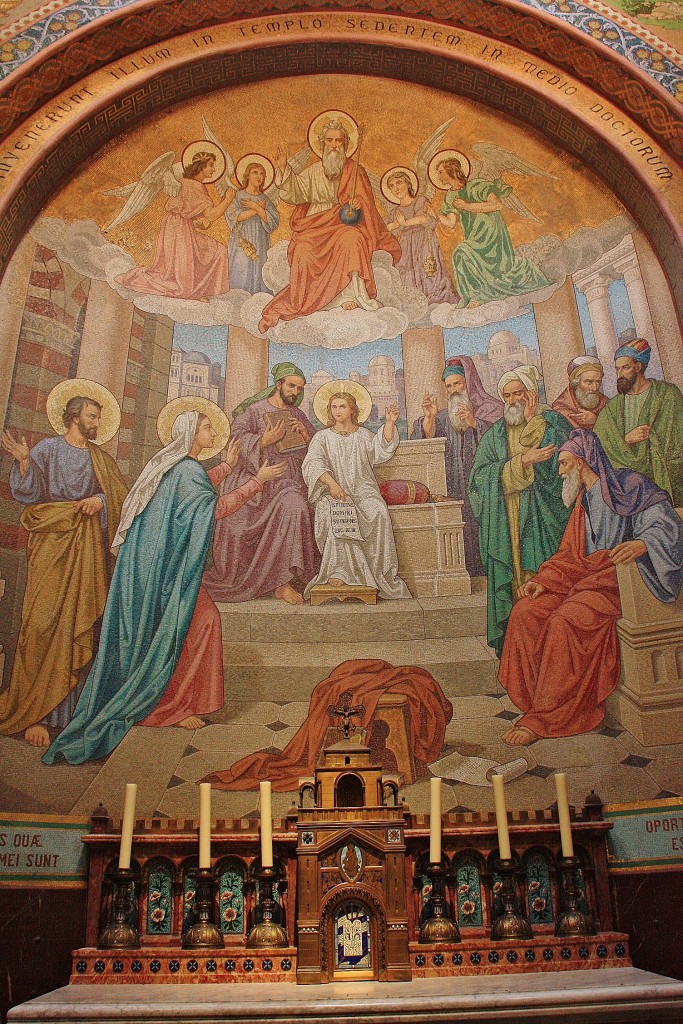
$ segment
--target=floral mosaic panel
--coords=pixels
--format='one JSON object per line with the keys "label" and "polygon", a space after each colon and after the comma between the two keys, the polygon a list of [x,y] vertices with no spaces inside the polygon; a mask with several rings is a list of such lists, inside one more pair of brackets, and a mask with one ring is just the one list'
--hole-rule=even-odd
{"label": "floral mosaic panel", "polygon": [[197,922],[197,896],[195,879],[186,873],[183,885],[183,919],[182,928],[183,932]]}
{"label": "floral mosaic panel", "polygon": [[532,925],[548,924],[553,922],[554,918],[550,877],[550,868],[548,858],[540,851],[530,853],[526,861],[526,874],[528,901],[529,920]]}
{"label": "floral mosaic panel", "polygon": [[242,867],[238,861],[227,863],[221,872],[219,882],[220,927],[223,934],[242,934],[244,930],[244,875]]}
{"label": "floral mosaic panel", "polygon": [[171,872],[168,867],[161,865],[149,873],[147,892],[147,899],[146,932],[151,935],[170,935],[172,930],[172,881]]}
{"label": "floral mosaic panel", "polygon": [[478,868],[473,858],[467,858],[460,861],[456,868],[457,904],[458,914],[458,920],[460,928],[483,926],[483,919],[480,876]]}

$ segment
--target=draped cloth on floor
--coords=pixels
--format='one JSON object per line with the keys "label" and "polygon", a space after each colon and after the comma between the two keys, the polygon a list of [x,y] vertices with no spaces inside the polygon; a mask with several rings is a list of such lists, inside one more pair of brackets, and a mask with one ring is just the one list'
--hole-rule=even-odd
{"label": "draped cloth on floor", "polygon": [[277,754],[261,752],[248,755],[225,771],[213,773],[204,779],[220,790],[249,790],[258,788],[259,781],[271,780],[273,790],[281,792],[296,790],[301,777],[313,774],[327,729],[332,723],[327,709],[332,705],[338,706],[343,694],[349,693],[352,705],[364,704],[365,712],[361,724],[366,726],[372,721],[378,702],[384,693],[403,694],[408,698],[410,729],[409,738],[416,760],[426,765],[434,761],[441,753],[446,727],[452,718],[452,706],[436,681],[427,670],[411,665],[395,667],[384,661],[372,659],[357,659],[343,662],[325,679],[317,684],[312,694],[307,718],[285,749]]}

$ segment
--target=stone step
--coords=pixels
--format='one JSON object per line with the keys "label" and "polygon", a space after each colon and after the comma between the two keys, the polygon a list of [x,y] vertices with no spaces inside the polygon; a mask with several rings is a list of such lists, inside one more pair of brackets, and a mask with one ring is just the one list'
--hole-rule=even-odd
{"label": "stone step", "polygon": [[354,603],[292,606],[271,598],[237,604],[219,604],[224,643],[242,642],[265,643],[278,641],[303,644],[394,641],[439,639],[481,636],[486,633],[486,594],[479,590],[470,596],[427,598],[379,602],[375,607]]}
{"label": "stone step", "polygon": [[[353,659],[381,659],[393,665],[416,665],[429,671],[441,686],[448,699],[495,692],[497,661],[481,636],[396,640],[350,641],[308,643],[277,641],[224,643],[225,701],[308,701],[314,687],[342,662]],[[220,710],[212,720],[222,721]]]}

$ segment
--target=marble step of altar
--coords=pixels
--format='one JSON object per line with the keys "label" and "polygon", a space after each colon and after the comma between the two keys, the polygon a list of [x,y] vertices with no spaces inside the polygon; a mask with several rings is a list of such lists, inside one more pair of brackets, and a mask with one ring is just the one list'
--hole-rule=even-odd
{"label": "marble step of altar", "polygon": [[[449,698],[490,693],[496,690],[496,659],[486,643],[486,594],[478,590],[470,596],[381,602],[375,606],[336,603],[319,606],[291,606],[275,600],[261,600],[237,605],[219,604],[222,619],[226,697],[231,701],[274,700],[279,693],[283,699],[308,701],[313,687],[343,661],[354,659],[382,659],[394,665],[418,665],[430,671]],[[221,712],[212,717],[221,722]]]}
{"label": "marble step of altar", "polygon": [[389,1024],[472,1024],[484,1021],[499,1024],[522,1024],[529,1021],[587,1024],[662,1024],[683,1021],[683,983],[632,967],[599,970],[415,980],[403,983],[345,982],[307,986],[279,982],[247,985],[223,984],[70,985],[12,1008],[8,1014],[8,1024],[52,1024],[104,1022],[134,1024],[190,1024],[195,1021],[255,1024],[358,1024],[364,1020]]}

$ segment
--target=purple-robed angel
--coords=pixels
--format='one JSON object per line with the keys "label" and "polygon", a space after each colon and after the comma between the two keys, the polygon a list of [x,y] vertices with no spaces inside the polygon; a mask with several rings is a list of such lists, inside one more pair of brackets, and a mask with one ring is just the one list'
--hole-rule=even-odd
{"label": "purple-robed angel", "polygon": [[[292,581],[304,586],[316,575],[321,561],[313,532],[313,510],[309,504],[301,468],[314,427],[298,407],[305,383],[304,373],[292,364],[282,363],[272,369],[275,385],[246,401],[236,409],[231,429],[232,437],[241,441],[240,458],[231,478],[231,487],[237,487],[255,475],[264,461],[285,464],[286,472],[279,478],[265,483],[261,492],[230,517],[216,523],[213,546],[213,566],[204,574],[204,586],[216,602],[243,602],[271,594],[292,604],[303,604],[303,597]],[[268,417],[285,411],[299,426],[294,428],[301,438],[301,447],[280,451],[277,446],[282,441],[285,427],[281,424],[269,426]]]}
{"label": "purple-robed angel", "polygon": [[442,375],[448,397],[448,407],[439,411],[435,397],[426,393],[423,403],[424,416],[415,422],[410,439],[446,437],[445,457],[447,492],[448,497],[463,501],[464,537],[466,566],[471,575],[484,575],[479,550],[478,527],[471,510],[467,493],[467,486],[476,448],[484,432],[503,415],[503,404],[485,391],[472,359],[466,355],[448,360]]}

